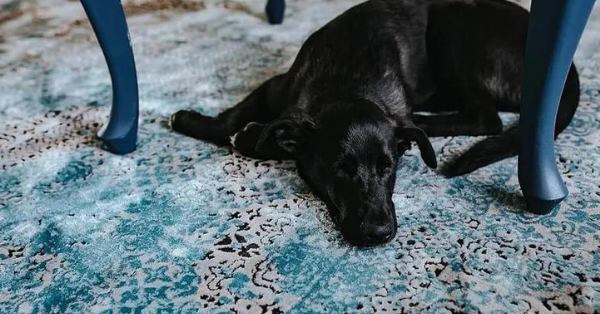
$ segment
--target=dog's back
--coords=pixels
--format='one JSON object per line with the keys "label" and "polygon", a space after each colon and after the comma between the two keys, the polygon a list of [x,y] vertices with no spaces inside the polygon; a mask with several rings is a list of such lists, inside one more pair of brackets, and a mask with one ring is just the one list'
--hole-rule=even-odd
{"label": "dog's back", "polygon": [[[309,37],[301,49],[287,76],[291,81],[286,89],[290,93],[309,94],[313,96],[324,92],[338,99],[347,95],[358,96],[375,101],[393,112],[395,104],[406,98],[419,102],[431,95],[433,87],[426,54],[427,7],[425,4],[433,0],[371,0],[355,6],[333,20]],[[303,95],[295,95],[294,99],[289,99],[287,103],[294,103]],[[322,104],[314,101],[309,106],[319,106]]]}

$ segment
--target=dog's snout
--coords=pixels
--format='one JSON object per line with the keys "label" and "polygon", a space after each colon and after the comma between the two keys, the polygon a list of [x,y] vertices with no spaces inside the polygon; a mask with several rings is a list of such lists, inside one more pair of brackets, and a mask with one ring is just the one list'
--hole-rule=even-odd
{"label": "dog's snout", "polygon": [[386,222],[381,224],[363,223],[361,226],[361,230],[365,238],[367,245],[375,245],[384,243],[388,241],[393,237],[394,233],[394,229],[392,224]]}

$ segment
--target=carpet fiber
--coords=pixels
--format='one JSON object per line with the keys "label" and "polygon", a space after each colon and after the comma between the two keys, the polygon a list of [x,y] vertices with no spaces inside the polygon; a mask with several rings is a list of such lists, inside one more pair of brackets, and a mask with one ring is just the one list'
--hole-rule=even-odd
{"label": "carpet fiber", "polygon": [[[141,101],[140,137],[137,151],[122,158],[103,151],[94,136],[108,114],[112,91],[104,59],[78,1],[56,0],[0,1],[0,313],[392,313],[509,312],[591,313],[600,311],[600,12],[593,13],[576,58],[583,86],[581,106],[571,125],[557,142],[557,161],[571,194],[558,210],[541,217],[525,213],[516,173],[516,157],[461,178],[447,179],[424,166],[413,149],[400,162],[394,197],[399,222],[398,235],[390,244],[370,249],[357,249],[345,243],[329,218],[323,204],[313,196],[296,173],[293,162],[256,161],[170,131],[164,121],[178,109],[194,109],[212,116],[238,102],[265,79],[288,68],[301,43],[310,33],[358,1],[290,0],[285,24],[272,27],[265,22],[262,0],[240,1],[215,0],[200,2],[173,0],[125,1],[138,69]],[[478,138],[436,138],[433,143],[442,164],[464,150]]]}

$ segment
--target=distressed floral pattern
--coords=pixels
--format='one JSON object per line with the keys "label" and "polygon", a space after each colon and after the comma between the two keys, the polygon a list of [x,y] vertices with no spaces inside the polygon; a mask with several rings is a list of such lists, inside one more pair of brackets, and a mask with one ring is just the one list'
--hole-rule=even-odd
{"label": "distressed floral pattern", "polygon": [[[211,0],[202,2],[166,0],[125,1],[139,74],[141,105],[139,150],[122,158],[103,151],[94,135],[108,114],[111,94],[108,73],[96,42],[78,1],[54,0],[0,0],[0,313],[388,313],[410,312],[431,313],[485,312],[591,313],[600,311],[600,29],[600,11],[595,10],[577,55],[583,88],[581,107],[569,129],[557,141],[558,166],[572,194],[559,209],[544,217],[525,213],[513,158],[451,181],[424,167],[413,149],[401,160],[394,197],[399,219],[398,236],[389,244],[369,250],[350,247],[340,237],[321,202],[314,197],[296,173],[293,162],[257,161],[171,132],[164,123],[170,112],[189,107],[213,115],[236,103],[265,79],[287,68],[305,37],[358,0],[289,0],[286,23],[275,27],[265,23],[262,0],[238,1]],[[441,163],[465,150],[476,138],[457,137],[434,140]]]}

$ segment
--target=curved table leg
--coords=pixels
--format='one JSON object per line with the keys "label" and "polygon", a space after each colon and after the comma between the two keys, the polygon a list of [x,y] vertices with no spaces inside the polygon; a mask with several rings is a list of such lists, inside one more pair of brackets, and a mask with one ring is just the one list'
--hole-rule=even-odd
{"label": "curved table leg", "polygon": [[113,101],[108,123],[97,133],[107,149],[115,154],[126,154],[135,150],[136,146],[139,114],[138,110],[138,89],[136,71],[133,52],[131,47],[126,20],[120,0],[80,0],[90,21],[103,52],[108,66],[112,82]]}
{"label": "curved table leg", "polygon": [[595,0],[533,0],[532,4],[528,39],[526,51],[522,103],[519,127],[519,179],[529,212],[540,214],[547,214],[555,208],[569,193],[556,167],[554,145],[554,132],[557,110],[563,87],[579,41],[594,4]]}
{"label": "curved table leg", "polygon": [[266,12],[269,23],[274,24],[280,24],[283,22],[285,11],[285,0],[268,0],[267,3],[266,8]]}

